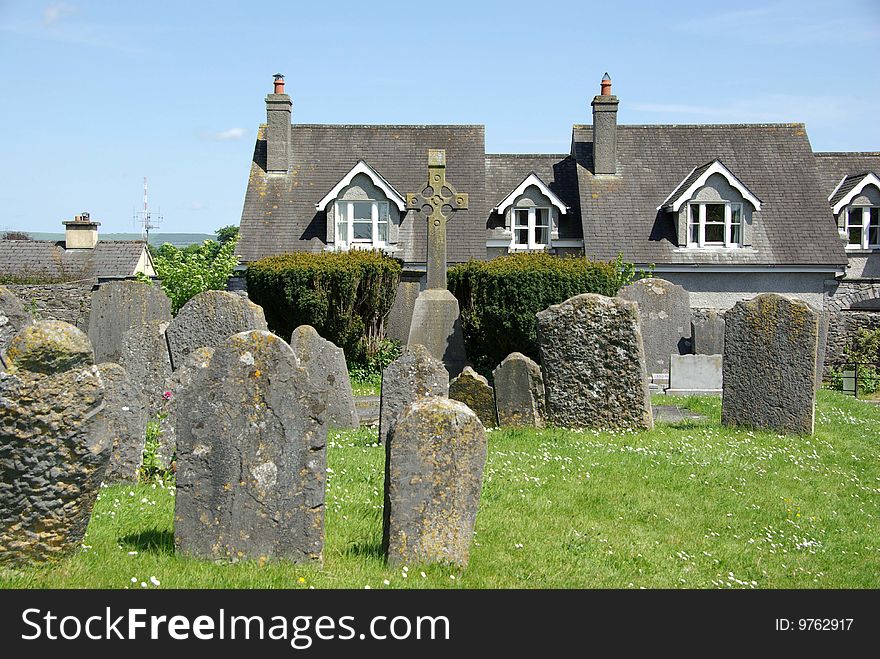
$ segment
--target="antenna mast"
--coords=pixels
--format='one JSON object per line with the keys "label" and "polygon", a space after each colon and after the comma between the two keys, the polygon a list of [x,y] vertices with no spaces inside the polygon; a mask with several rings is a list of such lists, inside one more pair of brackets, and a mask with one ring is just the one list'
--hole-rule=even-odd
{"label": "antenna mast", "polygon": [[147,177],[144,177],[144,187],[143,210],[136,214],[136,222],[140,225],[142,238],[149,243],[149,234],[150,230],[158,228],[159,223],[163,219],[161,214],[156,214],[155,220],[148,208],[148,196]]}

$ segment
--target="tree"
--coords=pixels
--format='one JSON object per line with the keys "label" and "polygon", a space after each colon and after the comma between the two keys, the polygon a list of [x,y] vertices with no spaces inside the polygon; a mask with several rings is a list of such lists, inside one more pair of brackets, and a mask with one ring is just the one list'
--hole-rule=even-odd
{"label": "tree", "polygon": [[23,231],[14,230],[5,231],[2,235],[2,240],[33,240],[32,236],[28,233]]}
{"label": "tree", "polygon": [[227,242],[237,240],[239,235],[239,226],[229,225],[220,228],[215,231],[217,238],[217,240],[221,246],[226,244]]}
{"label": "tree", "polygon": [[229,278],[238,264],[238,259],[234,252],[237,239],[233,238],[222,244],[207,239],[202,245],[191,245],[182,250],[166,243],[158,249],[154,262],[162,287],[172,302],[172,310],[175,314],[186,302],[198,293],[208,290],[225,290]]}

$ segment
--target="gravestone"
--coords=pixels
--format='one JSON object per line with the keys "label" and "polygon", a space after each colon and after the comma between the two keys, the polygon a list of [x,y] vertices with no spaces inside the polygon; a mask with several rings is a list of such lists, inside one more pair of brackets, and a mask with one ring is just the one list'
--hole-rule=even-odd
{"label": "gravestone", "polygon": [[486,433],[475,413],[463,403],[439,397],[426,397],[415,401],[403,411],[386,444],[385,500],[383,522],[383,546],[388,562],[393,565],[411,563],[451,563],[466,567],[473,537],[487,453]]}
{"label": "gravestone", "polygon": [[157,464],[165,469],[171,468],[176,449],[176,428],[178,424],[178,417],[187,413],[187,409],[178,403],[187,397],[181,395],[186,391],[200,386],[201,377],[210,364],[215,349],[206,347],[197,349],[186,356],[183,363],[170,377],[167,381],[165,390],[162,394],[160,407],[157,415],[160,420],[160,433],[158,439]]}
{"label": "gravestone", "polygon": [[87,335],[73,326],[59,321],[42,321],[27,326],[12,339],[6,352],[8,372],[0,372],[0,562],[20,564],[45,561],[60,557],[81,545],[110,455],[112,443],[103,412],[104,386]]}
{"label": "gravestone", "polygon": [[724,387],[722,401],[722,421],[724,425],[774,430],[778,432],[812,434],[814,426],[818,342],[819,338],[819,313],[806,303],[768,292],[737,304],[725,313]]}
{"label": "gravestone", "polygon": [[722,391],[722,364],[723,358],[722,354],[712,355],[694,354],[696,355],[670,355],[670,385],[665,393],[669,395],[720,395]]}
{"label": "gravestone", "polygon": [[546,393],[548,421],[554,425],[572,428],[628,429],[651,429],[653,423],[639,319],[639,308],[635,302],[593,294],[581,294],[537,314],[537,332]]}
{"label": "gravestone", "polygon": [[148,417],[146,407],[139,387],[131,380],[123,367],[110,361],[97,366],[104,384],[104,414],[112,441],[112,450],[104,480],[105,483],[122,482],[133,482],[137,480],[137,473],[142,464],[145,439],[145,430]]}
{"label": "gravestone", "polygon": [[464,403],[475,412],[485,428],[494,428],[498,426],[497,411],[496,412],[494,389],[488,383],[487,379],[468,366],[464,368],[461,374],[450,382],[449,389],[449,398]]}
{"label": "gravestone", "polygon": [[88,334],[94,348],[97,362],[120,362],[124,333],[151,321],[171,322],[171,302],[159,285],[152,285],[133,280],[107,282],[100,286],[92,295],[88,329]]}
{"label": "gravestone", "polygon": [[360,424],[346,362],[344,351],[328,340],[323,339],[312,326],[302,325],[294,330],[290,342],[292,348],[301,365],[305,368],[316,391],[326,391],[327,405],[326,420],[331,427],[358,429]]}
{"label": "gravestone", "polygon": [[168,343],[172,367],[176,370],[190,352],[202,347],[215,347],[225,342],[228,337],[238,333],[253,330],[267,330],[267,325],[262,308],[244,297],[224,291],[204,291],[191,298],[181,309],[165,330]]}
{"label": "gravestone", "polygon": [[660,278],[651,277],[638,280],[622,288],[617,297],[637,303],[647,374],[657,385],[668,380],[670,354],[688,354],[692,353],[691,334],[691,315],[689,294],[684,288]]}
{"label": "gravestone", "polygon": [[545,389],[541,369],[533,360],[519,352],[514,352],[507,356],[493,372],[494,392],[499,425],[503,427],[512,426],[519,426],[543,428],[545,424]]}
{"label": "gravestone", "polygon": [[449,389],[449,375],[442,363],[435,359],[424,346],[420,345],[405,346],[400,356],[383,370],[382,379],[380,409],[379,442],[385,444],[399,415],[406,406],[418,398],[428,396],[436,396],[447,397]]}
{"label": "gravestone", "polygon": [[299,364],[289,344],[267,331],[248,331],[231,336],[219,345],[196,386],[184,389],[177,403],[187,412],[177,417],[177,488],[175,500],[175,547],[185,555],[223,561],[286,559],[300,563],[322,560],[326,456],[325,399],[312,391],[306,371]]}
{"label": "gravestone", "polygon": [[401,343],[407,343],[411,327],[415,303],[421,289],[420,283],[421,273],[414,274],[406,271],[401,274],[401,279],[398,284],[395,299],[386,321],[387,337]]}
{"label": "gravestone", "polygon": [[724,314],[714,309],[698,309],[692,311],[692,337],[694,354],[723,354],[724,348]]}
{"label": "gravestone", "polygon": [[123,335],[119,364],[125,369],[133,382],[137,385],[146,405],[149,416],[154,419],[159,413],[163,404],[162,397],[172,372],[171,365],[165,333],[168,323],[163,321],[149,321],[127,331]]}
{"label": "gravestone", "polygon": [[434,357],[443,363],[450,376],[457,376],[467,363],[458,302],[454,295],[447,290],[447,240],[446,227],[449,217],[442,210],[447,207],[451,212],[468,208],[468,194],[458,193],[446,177],[446,158],[444,149],[428,149],[428,178],[421,192],[407,194],[407,209],[415,211],[431,210],[427,216],[428,236],[426,265],[427,271],[427,289],[421,292],[415,300],[407,345],[424,345]]}
{"label": "gravestone", "polygon": [[33,322],[32,316],[27,311],[21,301],[14,293],[4,286],[0,286],[0,353],[5,350],[12,338],[22,329]]}

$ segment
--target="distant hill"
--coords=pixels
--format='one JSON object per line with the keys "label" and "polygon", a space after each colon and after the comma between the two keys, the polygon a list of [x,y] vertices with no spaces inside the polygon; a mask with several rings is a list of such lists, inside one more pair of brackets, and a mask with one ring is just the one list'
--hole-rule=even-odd
{"label": "distant hill", "polygon": [[[194,233],[155,233],[150,235],[149,243],[158,247],[167,242],[178,247],[184,247],[193,244],[200,244],[206,240],[216,240],[216,236],[212,234]],[[137,233],[99,233],[100,240],[112,241],[117,240],[139,240],[142,236]],[[66,236],[63,232],[54,233],[42,232],[27,232],[34,240],[48,240],[63,241]]]}

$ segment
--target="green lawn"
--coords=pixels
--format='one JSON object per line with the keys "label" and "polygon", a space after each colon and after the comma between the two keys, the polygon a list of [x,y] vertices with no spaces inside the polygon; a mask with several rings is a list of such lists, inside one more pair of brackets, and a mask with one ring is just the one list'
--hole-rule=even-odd
{"label": "green lawn", "polygon": [[676,399],[709,417],[710,422],[660,426],[648,434],[510,430],[491,432],[489,456],[470,566],[465,570],[443,566],[389,569],[380,557],[384,449],[373,444],[374,430],[330,434],[324,566],[302,567],[284,563],[223,565],[176,557],[173,552],[173,490],[141,486],[103,488],[82,549],[56,566],[0,572],[3,587],[153,587],[152,576],[165,588],[198,587],[287,588],[295,587],[410,588],[563,587],[680,588],[878,588],[880,579],[880,408],[830,392],[821,392],[814,437],[799,437],[724,429],[719,425],[720,399]]}

